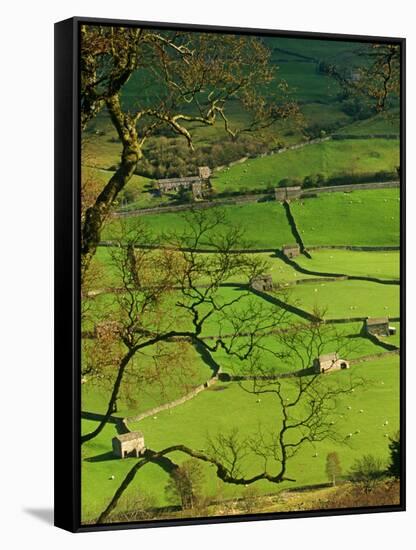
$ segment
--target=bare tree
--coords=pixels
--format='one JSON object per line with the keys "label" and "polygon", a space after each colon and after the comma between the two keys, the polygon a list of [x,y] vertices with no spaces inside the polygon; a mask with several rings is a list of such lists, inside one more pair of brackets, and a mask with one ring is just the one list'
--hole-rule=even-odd
{"label": "bare tree", "polygon": [[[99,242],[101,229],[117,196],[133,175],[142,156],[145,141],[162,127],[167,127],[187,141],[189,147],[193,148],[191,124],[213,125],[219,120],[228,134],[234,139],[243,132],[252,132],[271,125],[277,120],[297,116],[297,106],[288,93],[287,84],[277,81],[274,69],[269,63],[270,53],[260,40],[252,37],[146,29],[118,28],[87,25],[82,27],[81,40],[81,122],[83,129],[104,107],[108,113],[122,146],[120,163],[116,171],[98,194],[93,205],[86,209],[82,230],[81,265],[83,278]],[[233,127],[227,113],[227,105],[230,100],[238,101],[249,117],[245,127]],[[137,82],[137,95],[130,106],[126,104],[121,95],[124,86],[134,76]],[[268,90],[266,99],[264,89]]]}
{"label": "bare tree", "polygon": [[[338,340],[340,350],[343,343],[342,336],[338,335],[333,327],[319,321],[305,325],[297,331],[281,331],[281,339],[284,346],[285,334],[289,334],[287,350],[271,353],[280,360],[289,361],[292,366],[292,375],[279,378],[275,366],[270,366],[270,357],[265,360],[256,352],[264,349],[263,335],[258,336],[259,347],[255,346],[252,353],[245,357],[240,354],[239,359],[249,359],[249,366],[246,372],[247,380],[241,382],[242,389],[259,397],[266,395],[274,397],[276,415],[274,428],[264,428],[260,423],[255,434],[241,435],[238,428],[234,427],[227,433],[220,433],[207,439],[207,450],[196,450],[181,444],[171,446],[160,451],[147,450],[146,456],[134,465],[116,491],[109,504],[99,517],[98,522],[106,521],[116,507],[119,500],[139,470],[151,461],[174,452],[181,452],[199,460],[215,465],[217,477],[226,483],[244,486],[263,480],[278,484],[284,481],[296,481],[287,474],[289,463],[304,446],[327,440],[347,444],[348,438],[338,430],[337,423],[341,415],[338,400],[364,384],[364,380],[342,372],[342,376],[314,374],[310,370],[298,368],[307,364],[307,358],[320,353],[329,342],[333,345]],[[258,473],[249,476],[245,473],[252,469],[253,462],[260,465]],[[299,334],[296,349],[292,350],[295,334]]]}
{"label": "bare tree", "polygon": [[196,507],[201,497],[201,493],[204,480],[204,475],[201,463],[195,459],[191,459],[184,462],[171,473],[170,479],[166,487],[166,493],[169,499],[176,503],[179,501],[183,510],[190,509]]}
{"label": "bare tree", "polygon": [[[235,228],[229,228],[215,208],[210,211],[198,211],[188,214],[189,225],[183,235],[171,235],[172,248],[158,249],[148,247],[150,237],[142,226],[127,230],[121,221],[119,239],[111,251],[114,266],[118,271],[121,286],[112,295],[111,307],[106,306],[104,322],[102,310],[98,311],[99,326],[95,326],[94,332],[97,337],[90,349],[91,364],[85,360],[84,373],[95,379],[103,380],[107,374],[110,384],[110,394],[106,411],[96,429],[80,438],[83,444],[99,434],[115,411],[116,404],[134,357],[137,365],[139,354],[152,347],[154,352],[157,347],[171,342],[197,344],[209,352],[214,352],[220,348],[230,355],[241,358],[249,358],[264,333],[278,325],[287,312],[252,299],[248,282],[265,269],[265,262],[235,251],[240,240],[240,232]],[[221,286],[235,276],[243,278],[245,284],[241,285],[241,291],[230,297],[221,292]],[[213,252],[205,256],[188,249],[196,250],[200,242],[210,242]],[[215,319],[216,333],[214,338],[206,339],[205,327]],[[159,354],[153,353],[156,363]],[[244,332],[245,336],[242,340],[238,336]]]}
{"label": "bare tree", "polygon": [[400,97],[401,75],[400,69],[401,63],[401,49],[399,44],[380,44],[374,43],[363,46],[357,53],[357,63],[354,68],[331,65],[326,68],[327,72],[335,78],[349,96],[358,97],[370,103],[377,112],[385,111],[392,100],[396,100]]}

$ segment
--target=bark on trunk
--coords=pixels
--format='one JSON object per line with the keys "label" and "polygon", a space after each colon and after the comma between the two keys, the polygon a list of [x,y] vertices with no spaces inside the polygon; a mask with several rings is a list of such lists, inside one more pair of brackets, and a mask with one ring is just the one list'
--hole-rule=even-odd
{"label": "bark on trunk", "polygon": [[121,162],[119,167],[101,192],[98,196],[93,206],[87,209],[82,230],[81,255],[81,283],[83,282],[85,274],[95,253],[100,240],[102,227],[110,212],[115,200],[120,192],[132,177],[137,167],[138,162],[142,155],[136,130],[135,124],[122,112],[118,96],[107,100],[107,107],[120,139],[123,145],[123,149]]}

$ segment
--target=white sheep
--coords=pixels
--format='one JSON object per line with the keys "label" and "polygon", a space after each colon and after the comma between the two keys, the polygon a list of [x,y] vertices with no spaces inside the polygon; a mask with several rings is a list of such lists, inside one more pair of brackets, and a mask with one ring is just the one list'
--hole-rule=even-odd
{"label": "white sheep", "polygon": [[109,480],[114,480],[115,478],[114,474],[113,476],[112,474],[109,478]]}
{"label": "white sheep", "polygon": [[362,413],[365,411],[362,409],[361,408],[359,412]]}

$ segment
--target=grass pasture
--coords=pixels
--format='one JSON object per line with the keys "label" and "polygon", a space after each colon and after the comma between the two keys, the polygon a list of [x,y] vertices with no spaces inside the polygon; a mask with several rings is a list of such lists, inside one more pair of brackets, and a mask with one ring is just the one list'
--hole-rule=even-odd
{"label": "grass pasture", "polygon": [[[288,475],[297,479],[294,483],[286,482],[277,486],[265,481],[256,482],[255,486],[260,493],[269,493],[292,487],[299,487],[326,482],[325,466],[326,454],[333,451],[338,451],[344,473],[360,455],[364,448],[370,449],[373,454],[387,461],[387,442],[386,433],[392,435],[398,427],[399,416],[398,401],[399,377],[398,358],[389,358],[351,367],[352,374],[366,378],[366,387],[340,399],[339,408],[343,415],[339,420],[338,429],[341,434],[354,433],[345,445],[327,441],[306,446],[289,464]],[[244,392],[236,383],[218,385],[216,390],[203,392],[192,400],[176,408],[158,414],[156,420],[151,417],[130,426],[132,430],[138,429],[144,433],[148,447],[158,449],[180,442],[193,448],[205,448],[208,434],[212,436],[221,432],[228,433],[233,427],[239,426],[242,437],[256,433],[260,421],[264,430],[273,430],[280,422],[279,413],[272,396],[263,396],[259,404],[255,395]],[[134,458],[119,460],[111,456],[111,438],[115,433],[113,426],[107,426],[101,435],[85,445],[82,476],[84,516],[85,520],[93,520],[111,499],[115,489],[135,462]],[[149,494],[159,506],[168,504],[164,490],[169,475],[158,466],[151,464],[137,474],[125,495],[131,498]],[[205,494],[229,498],[244,494],[244,489],[224,483],[217,479],[212,468],[205,464]],[[262,467],[255,458],[249,466],[248,475],[253,474]],[[177,464],[187,459],[185,455],[174,452],[171,457]],[[86,420],[84,430],[93,428],[94,423]],[[347,373],[341,372],[329,376],[339,378]],[[383,425],[387,419],[389,423],[388,428]],[[115,476],[115,480],[110,479],[111,474]],[[96,488],[92,493],[90,487]]]}
{"label": "grass pasture", "polygon": [[[217,211],[224,214],[225,222],[232,227],[240,227],[244,235],[242,245],[252,249],[272,248],[280,248],[283,244],[294,241],[282,204],[274,202],[267,202],[263,203],[253,203],[229,206],[216,206]],[[166,235],[175,233],[180,235],[188,229],[190,219],[183,213],[170,212],[159,214],[149,214],[140,218],[146,229],[156,238],[160,238]],[[116,224],[111,220],[103,230],[103,240],[112,240],[112,229]],[[127,227],[137,223],[137,217],[126,218]],[[201,240],[201,248],[211,246],[205,241]],[[210,234],[215,238],[215,233]]]}
{"label": "grass pasture", "polygon": [[260,158],[250,159],[243,163],[216,172],[212,182],[215,189],[219,192],[255,188],[263,188],[269,186],[277,186],[280,180],[290,177],[302,179],[309,175],[322,174],[326,177],[347,173],[359,174],[383,171],[394,171],[399,163],[399,151],[396,140],[379,139],[375,140],[358,139],[356,140],[334,140],[305,146],[300,149],[292,150]]}
{"label": "grass pasture", "polygon": [[295,259],[297,264],[304,268],[312,271],[334,273],[342,273],[353,276],[357,276],[374,277],[382,279],[393,279],[398,280],[400,275],[400,255],[399,251],[374,251],[370,252],[364,251],[356,251],[333,249],[320,249],[310,251],[312,258],[310,259],[302,255]]}
{"label": "grass pasture", "polygon": [[394,317],[399,315],[399,285],[383,285],[365,281],[347,280],[348,281],[326,282],[312,284],[298,285],[289,289],[289,300],[311,313],[316,307],[325,310],[325,319],[336,318],[365,317],[380,317],[385,316]]}
{"label": "grass pasture", "polygon": [[320,245],[395,246],[399,245],[400,237],[400,206],[398,189],[381,189],[375,190],[355,191],[351,193],[330,193],[321,195],[316,198],[295,201],[291,203],[291,210],[305,246]]}

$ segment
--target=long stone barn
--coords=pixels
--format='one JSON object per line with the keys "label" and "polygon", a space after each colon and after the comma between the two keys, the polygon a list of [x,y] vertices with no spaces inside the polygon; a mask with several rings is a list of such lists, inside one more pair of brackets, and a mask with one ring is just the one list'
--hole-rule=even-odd
{"label": "long stone barn", "polygon": [[194,199],[203,199],[203,192],[205,187],[209,186],[210,182],[211,171],[208,166],[203,166],[198,168],[198,175],[185,177],[161,179],[156,181],[157,187],[161,195],[168,192],[177,192],[181,189],[191,189]]}

